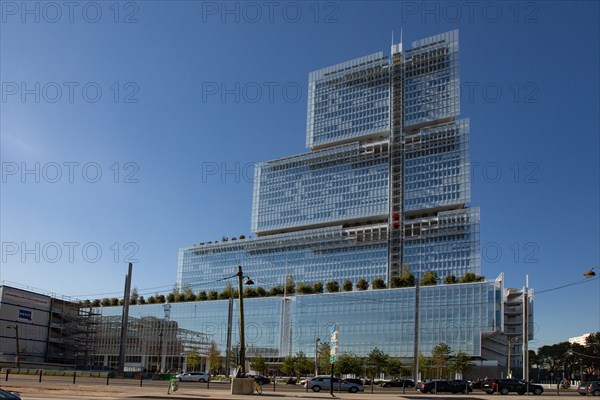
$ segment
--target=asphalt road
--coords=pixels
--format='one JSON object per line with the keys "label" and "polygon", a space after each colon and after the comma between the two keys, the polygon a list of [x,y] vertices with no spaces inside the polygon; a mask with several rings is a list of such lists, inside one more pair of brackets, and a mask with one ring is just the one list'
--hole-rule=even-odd
{"label": "asphalt road", "polygon": [[[211,382],[207,390],[207,383],[181,382],[178,391],[167,396],[168,381],[143,380],[141,388],[139,380],[123,379],[110,379],[108,387],[104,378],[77,377],[74,386],[72,376],[60,377],[42,376],[42,383],[38,382],[38,377],[33,375],[9,375],[7,382],[3,374],[0,378],[0,387],[21,393],[23,400],[57,399],[55,400],[86,399],[109,400],[116,399],[175,399],[236,399],[249,398],[249,396],[233,396],[229,394],[230,384],[226,382]],[[375,398],[379,400],[383,400],[403,398],[411,400],[444,400],[448,399],[457,400],[517,400],[521,398],[538,398],[557,397],[556,389],[545,389],[543,396],[520,396],[516,394],[511,394],[506,396],[496,395],[489,395],[477,390],[468,395],[456,394],[445,394],[431,395],[418,393],[413,388],[407,389],[403,395],[403,388],[382,388],[376,385],[372,396],[370,386],[366,386],[364,393],[353,394],[335,392],[335,397],[342,399],[366,399]],[[329,391],[323,391],[319,393],[306,392],[304,387],[299,385],[271,384],[263,386],[263,396],[271,399],[286,398],[331,399]],[[574,389],[560,391],[560,396],[577,399],[581,398]]]}

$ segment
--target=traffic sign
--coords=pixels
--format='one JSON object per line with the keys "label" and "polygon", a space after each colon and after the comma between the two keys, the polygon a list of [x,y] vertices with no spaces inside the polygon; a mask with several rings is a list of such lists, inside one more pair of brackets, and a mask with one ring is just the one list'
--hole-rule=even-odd
{"label": "traffic sign", "polygon": [[335,355],[331,355],[330,358],[330,363],[335,363],[336,361],[337,356]]}

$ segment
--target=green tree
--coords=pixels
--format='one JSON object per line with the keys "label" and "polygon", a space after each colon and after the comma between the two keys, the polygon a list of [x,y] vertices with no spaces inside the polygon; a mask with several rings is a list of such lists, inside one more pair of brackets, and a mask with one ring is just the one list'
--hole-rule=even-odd
{"label": "green tree", "polygon": [[342,287],[344,291],[352,291],[353,289],[353,284],[351,280],[349,279],[345,279],[345,280]]}
{"label": "green tree", "polygon": [[390,286],[393,288],[399,288],[401,287],[402,281],[400,276],[392,276],[390,280]]}
{"label": "green tree", "polygon": [[302,283],[304,282],[299,282],[297,285],[297,286],[296,290],[298,294],[312,294],[313,292],[313,286],[308,284]]}
{"label": "green tree", "polygon": [[434,368],[436,368],[437,372],[437,378],[441,379],[445,378],[444,371],[447,372],[450,366],[450,361],[452,352],[450,346],[445,343],[440,343],[432,349],[432,359]]}
{"label": "green tree", "polygon": [[438,280],[438,276],[436,272],[434,271],[426,271],[423,275],[421,279],[421,285],[424,286],[429,286],[436,285]]}
{"label": "green tree", "polygon": [[369,285],[368,281],[364,278],[360,278],[357,282],[356,287],[360,290],[367,290],[369,286]]}
{"label": "green tree", "polygon": [[292,276],[290,275],[289,274],[286,278],[285,287],[286,294],[289,295],[295,293],[295,284]]}
{"label": "green tree", "polygon": [[266,297],[268,295],[267,291],[263,288],[261,287],[257,287],[256,290],[257,296],[260,297]]}
{"label": "green tree", "polygon": [[284,288],[281,286],[275,286],[270,289],[269,294],[271,296],[275,296],[284,294]]}
{"label": "green tree", "polygon": [[246,287],[244,290],[244,297],[249,298],[253,298],[258,297],[258,295],[256,289],[253,287]]}
{"label": "green tree", "polygon": [[392,376],[393,377],[398,377],[403,371],[403,365],[400,359],[398,358],[393,357],[389,357],[384,369],[384,372],[388,375]]}
{"label": "green tree", "polygon": [[301,350],[295,355],[295,368],[297,373],[301,375],[306,375],[310,373],[310,372],[314,370],[314,361],[309,359]]}
{"label": "green tree", "polygon": [[398,287],[411,287],[415,286],[415,278],[414,276],[408,267],[403,266],[402,271],[400,275],[400,286]]}
{"label": "green tree", "polygon": [[234,294],[233,288],[231,283],[229,282],[227,282],[224,289],[219,293],[219,299],[223,299],[222,300],[231,298]]}
{"label": "green tree", "polygon": [[323,293],[323,286],[322,282],[318,281],[313,284],[313,292],[316,293]]}
{"label": "green tree", "polygon": [[158,293],[155,297],[156,301],[161,304],[166,302],[166,299],[164,295],[162,294],[158,295]]}
{"label": "green tree", "polygon": [[252,360],[250,364],[251,369],[256,372],[259,374],[263,374],[266,369],[267,369],[267,365],[265,360],[260,354],[256,354],[254,358]]}
{"label": "green tree", "polygon": [[385,289],[386,287],[385,282],[382,278],[378,277],[379,278],[375,278],[372,282],[372,288],[375,289]]}
{"label": "green tree", "polygon": [[138,303],[139,305],[143,305],[146,304],[146,298],[145,300],[144,296],[140,296],[138,299]]}
{"label": "green tree", "polygon": [[484,277],[471,272],[468,272],[463,275],[459,280],[460,283],[483,282],[486,279]]}
{"label": "green tree", "polygon": [[282,364],[280,368],[283,373],[289,376],[294,376],[296,373],[296,360],[294,356],[290,356],[288,355],[282,360]]}
{"label": "green tree", "polygon": [[356,376],[362,375],[363,367],[363,362],[362,358],[353,353],[348,352],[344,352],[338,356],[335,365],[335,373],[344,375],[348,374],[352,374]]}
{"label": "green tree", "polygon": [[192,371],[195,371],[197,367],[201,364],[201,358],[197,349],[196,348],[192,348],[188,350],[187,355],[187,361],[188,369]]}
{"label": "green tree", "polygon": [[421,353],[420,352],[418,357],[419,363],[419,372],[422,376],[423,380],[424,379],[432,378],[430,373],[433,365],[433,361],[430,357],[426,357]]}
{"label": "green tree", "polygon": [[211,290],[208,294],[208,299],[211,300],[217,300],[219,296],[218,292],[215,290]]}
{"label": "green tree", "polygon": [[166,301],[170,303],[174,303],[176,300],[176,295],[172,292],[168,294],[167,293]]}
{"label": "green tree", "polygon": [[101,301],[101,305],[104,306],[111,306],[111,300],[108,298],[103,298]]}
{"label": "green tree", "polygon": [[222,366],[222,361],[221,354],[216,343],[213,341],[210,345],[208,350],[207,359],[209,366],[209,372],[212,372],[213,375],[216,375],[220,370]]}
{"label": "green tree", "polygon": [[328,292],[331,293],[339,292],[340,288],[340,286],[338,282],[334,280],[327,282],[326,287]]}
{"label": "green tree", "polygon": [[[110,301],[110,305],[113,306],[118,306],[119,304],[119,299],[117,298],[111,298]],[[122,299],[121,300],[122,302]]]}
{"label": "green tree", "polygon": [[137,287],[134,287],[130,296],[130,305],[134,305],[138,304],[139,295]]}
{"label": "green tree", "polygon": [[325,341],[319,346],[318,353],[318,368],[320,373],[329,373],[330,369],[330,347],[329,342]]}
{"label": "green tree", "polygon": [[374,378],[382,372],[385,368],[387,364],[389,356],[385,353],[376,347],[368,354],[365,360],[365,364],[367,372],[371,378],[375,379]]}
{"label": "green tree", "polygon": [[184,296],[184,300],[182,301],[194,301],[196,297],[189,283],[185,283],[187,284],[184,284],[182,293]]}
{"label": "green tree", "polygon": [[444,278],[444,283],[447,284],[453,284],[457,283],[457,279],[455,275],[449,275]]}
{"label": "green tree", "polygon": [[200,291],[196,297],[196,300],[200,301],[204,301],[208,299],[208,297],[206,291],[202,290],[204,291]]}
{"label": "green tree", "polygon": [[457,372],[461,374],[463,379],[468,372],[474,367],[471,361],[471,357],[466,353],[459,350],[452,359],[451,370]]}
{"label": "green tree", "polygon": [[101,300],[99,299],[94,299],[92,302],[92,307],[100,307],[101,305]]}

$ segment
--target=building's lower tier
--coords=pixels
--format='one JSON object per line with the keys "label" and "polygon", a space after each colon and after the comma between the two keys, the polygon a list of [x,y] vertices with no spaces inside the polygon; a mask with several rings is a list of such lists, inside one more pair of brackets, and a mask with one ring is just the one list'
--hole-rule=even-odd
{"label": "building's lower tier", "polygon": [[[314,356],[316,338],[328,342],[332,324],[339,327],[339,353],[350,352],[363,357],[376,347],[394,357],[412,358],[414,353],[416,297],[417,288],[406,288],[357,291],[321,294],[251,298],[244,300],[244,308],[247,355],[250,358],[258,354],[267,359],[278,359],[302,351],[308,356]],[[129,310],[130,321],[134,321],[129,330],[127,357],[139,361],[154,358],[159,354],[171,356],[170,364],[180,370],[191,347],[195,347],[202,355],[212,342],[225,355],[227,348],[229,327],[231,327],[231,345],[234,349],[239,343],[239,304],[236,298],[232,303],[230,318],[230,300],[202,301],[131,306]],[[418,302],[419,321],[418,350],[425,356],[430,355],[432,348],[440,343],[447,343],[454,352],[463,350],[475,359],[489,359],[491,353],[485,349],[484,338],[500,333],[503,329],[503,283],[501,276],[494,281],[421,287]],[[117,359],[119,335],[115,325],[122,312],[122,307],[103,307],[94,310],[101,315],[101,327],[95,359],[99,365]],[[498,352],[498,362],[505,357]],[[152,365],[143,365],[151,370]],[[176,349],[173,354],[168,348]]]}

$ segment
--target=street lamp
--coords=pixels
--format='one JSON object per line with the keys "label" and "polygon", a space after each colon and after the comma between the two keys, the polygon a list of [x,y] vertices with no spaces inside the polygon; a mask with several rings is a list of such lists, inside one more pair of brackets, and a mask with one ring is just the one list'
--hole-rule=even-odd
{"label": "street lamp", "polygon": [[318,343],[320,342],[320,338],[316,337],[318,338],[315,338],[315,376],[319,375],[318,374]]}
{"label": "street lamp", "polygon": [[16,348],[16,355],[15,359],[17,366],[17,368],[20,368],[20,353],[19,338],[19,334],[18,325],[16,324],[14,325],[9,325],[8,324],[7,329],[13,329],[15,330]]}
{"label": "street lamp", "polygon": [[[594,269],[600,269],[600,267],[596,266],[594,267],[590,267],[590,269],[582,274],[586,278],[592,278],[596,277],[597,274],[594,271]],[[600,325],[600,288],[599,290],[599,327]],[[600,278],[599,280],[599,286],[600,284]]]}
{"label": "street lamp", "polygon": [[245,342],[244,319],[243,296],[243,279],[246,278],[244,284],[249,285],[253,285],[254,283],[247,275],[243,275],[242,268],[241,266],[238,266],[238,270],[237,274],[238,280],[239,300],[239,304],[240,334],[240,362],[241,366],[240,373],[242,377],[245,377],[246,372],[245,367]]}

